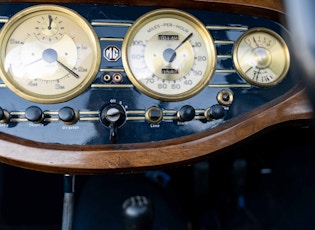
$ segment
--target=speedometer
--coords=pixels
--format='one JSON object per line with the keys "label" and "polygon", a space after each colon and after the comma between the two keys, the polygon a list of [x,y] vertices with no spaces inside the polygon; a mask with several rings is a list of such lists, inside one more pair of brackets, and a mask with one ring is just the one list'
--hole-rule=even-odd
{"label": "speedometer", "polygon": [[166,101],[180,101],[191,97],[201,91],[209,82],[213,74],[216,61],[216,54],[213,39],[203,24],[196,18],[190,14],[179,10],[171,9],[158,9],[150,12],[139,18],[127,32],[122,47],[122,58],[124,67],[127,74],[132,83],[141,91],[145,94],[153,98]]}
{"label": "speedometer", "polygon": [[0,64],[1,78],[10,89],[23,98],[32,101],[42,103],[57,103],[69,100],[80,94],[90,85],[99,69],[100,61],[100,48],[98,38],[90,24],[81,16],[77,13],[65,7],[53,5],[39,5],[32,6],[19,12],[11,18],[3,27],[0,34],[0,45],[1,49],[0,58]]}

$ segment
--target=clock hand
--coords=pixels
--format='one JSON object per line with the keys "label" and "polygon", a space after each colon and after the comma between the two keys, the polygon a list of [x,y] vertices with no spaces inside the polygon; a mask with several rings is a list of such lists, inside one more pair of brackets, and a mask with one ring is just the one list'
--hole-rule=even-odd
{"label": "clock hand", "polygon": [[59,64],[71,74],[75,77],[78,78],[79,78],[79,75],[65,65],[63,63],[58,60],[56,60],[58,64]]}
{"label": "clock hand", "polygon": [[24,65],[24,67],[26,67],[38,62],[42,60],[43,60],[43,58],[39,58],[31,62]]}
{"label": "clock hand", "polygon": [[52,28],[51,25],[53,20],[51,15],[48,15],[49,22],[48,29],[49,30],[53,29]]}
{"label": "clock hand", "polygon": [[80,76],[64,64],[58,60],[58,54],[56,50],[50,48],[43,50],[42,56],[43,60],[47,62],[47,63],[51,63],[56,62],[60,65],[71,74],[75,77],[77,78],[81,77]]}

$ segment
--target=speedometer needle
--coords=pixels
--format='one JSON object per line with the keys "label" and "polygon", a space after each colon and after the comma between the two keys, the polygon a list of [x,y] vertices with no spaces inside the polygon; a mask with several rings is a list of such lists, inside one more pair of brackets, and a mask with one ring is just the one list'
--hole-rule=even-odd
{"label": "speedometer needle", "polygon": [[192,37],[193,33],[190,33],[177,47],[173,50],[175,51],[180,47],[188,40]]}
{"label": "speedometer needle", "polygon": [[59,64],[71,74],[74,76],[74,77],[79,78],[79,75],[69,68],[62,63],[58,60],[56,60],[58,64]]}
{"label": "speedometer needle", "polygon": [[176,56],[176,50],[179,48],[187,41],[192,37],[193,33],[191,33],[173,50],[173,53],[170,59],[169,58],[169,62],[173,62]]}

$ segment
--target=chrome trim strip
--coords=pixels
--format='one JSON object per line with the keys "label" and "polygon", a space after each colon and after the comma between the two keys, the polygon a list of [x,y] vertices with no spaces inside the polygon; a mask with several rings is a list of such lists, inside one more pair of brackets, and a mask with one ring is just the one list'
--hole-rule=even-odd
{"label": "chrome trim strip", "polygon": [[123,38],[112,38],[106,37],[102,37],[101,36],[100,41],[121,41],[121,42],[125,39]]}
{"label": "chrome trim strip", "polygon": [[208,84],[208,87],[213,88],[228,88],[226,87],[233,88],[248,88],[253,87],[249,84]]}
{"label": "chrome trim strip", "polygon": [[233,44],[236,42],[229,40],[215,40],[214,43],[217,44],[227,44],[225,45],[229,44]]}
{"label": "chrome trim strip", "polygon": [[209,30],[239,30],[244,31],[248,30],[248,27],[244,26],[207,26],[205,27]]}
{"label": "chrome trim strip", "polygon": [[132,88],[135,87],[131,84],[92,84],[91,87],[94,88]]}
{"label": "chrome trim strip", "polygon": [[106,22],[96,21],[92,21],[91,24],[93,26],[118,26],[125,27],[129,27],[133,24],[131,23],[126,23],[110,22]]}

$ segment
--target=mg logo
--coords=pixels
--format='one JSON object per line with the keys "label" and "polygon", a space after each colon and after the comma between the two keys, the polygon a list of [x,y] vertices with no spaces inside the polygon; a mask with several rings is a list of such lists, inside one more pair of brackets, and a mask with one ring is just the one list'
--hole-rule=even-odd
{"label": "mg logo", "polygon": [[115,62],[116,61],[121,57],[121,53],[119,48],[113,45],[109,45],[111,46],[107,46],[103,51],[103,55],[107,60],[107,61],[111,62]]}

